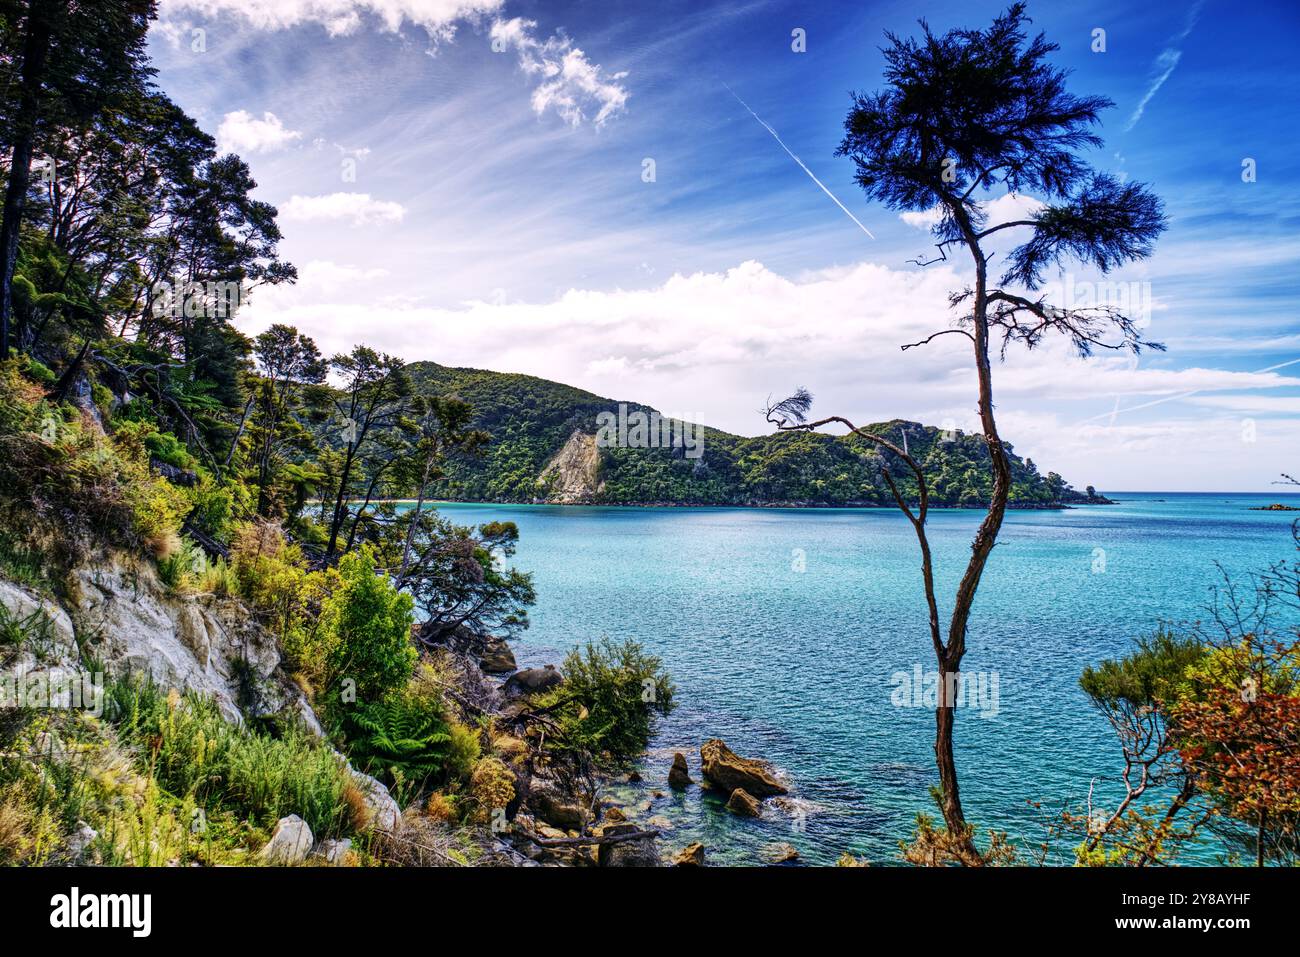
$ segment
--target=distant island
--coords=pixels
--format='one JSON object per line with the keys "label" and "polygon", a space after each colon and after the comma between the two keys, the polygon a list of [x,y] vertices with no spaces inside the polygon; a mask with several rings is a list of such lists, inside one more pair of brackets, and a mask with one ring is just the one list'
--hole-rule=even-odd
{"label": "distant island", "polygon": [[1253,506],[1249,510],[1266,511],[1300,511],[1300,507],[1277,503],[1266,506]]}
{"label": "distant island", "polygon": [[[887,466],[906,497],[915,501],[917,489],[907,467],[859,438],[797,432],[744,437],[704,426],[669,419],[645,404],[607,398],[543,378],[418,362],[407,367],[417,390],[428,395],[457,396],[473,406],[475,425],[493,436],[483,455],[447,463],[448,481],[439,495],[450,500],[513,503],[791,507],[892,507],[894,502],[882,472]],[[930,502],[934,507],[980,507],[991,495],[987,449],[982,436],[896,419],[863,427],[904,445],[931,477]],[[1009,447],[1013,480],[1011,508],[1061,508],[1084,504],[1114,504],[1091,487],[1080,493],[1055,472],[1040,473],[1033,461],[1016,456]],[[653,427],[637,432],[637,423],[650,423]]]}

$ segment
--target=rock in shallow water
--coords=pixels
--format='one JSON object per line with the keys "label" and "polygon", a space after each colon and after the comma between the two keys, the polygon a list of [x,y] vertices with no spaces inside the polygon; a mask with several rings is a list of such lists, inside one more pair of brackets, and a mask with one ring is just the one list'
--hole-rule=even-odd
{"label": "rock in shallow water", "polygon": [[686,846],[675,855],[672,862],[674,866],[683,867],[692,867],[705,866],[705,849],[702,843],[696,842]]}
{"label": "rock in shallow water", "polygon": [[742,816],[759,817],[761,813],[761,805],[755,797],[743,789],[738,788],[733,790],[726,805],[727,810]]}
{"label": "rock in shallow water", "polygon": [[787,789],[772,773],[769,766],[764,762],[740,757],[730,750],[721,739],[710,739],[700,747],[702,775],[707,782],[725,792],[743,789],[751,796],[761,798],[788,793]]}
{"label": "rock in shallow water", "polygon": [[683,790],[690,786],[693,782],[690,776],[686,760],[683,754],[679,752],[674,754],[673,762],[668,774],[668,783],[670,787],[679,790]]}

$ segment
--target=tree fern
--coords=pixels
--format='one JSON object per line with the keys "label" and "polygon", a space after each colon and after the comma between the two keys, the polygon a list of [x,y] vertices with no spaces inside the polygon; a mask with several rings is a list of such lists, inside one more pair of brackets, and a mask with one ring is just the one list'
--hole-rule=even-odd
{"label": "tree fern", "polygon": [[396,770],[404,780],[420,782],[442,773],[448,757],[451,738],[449,728],[443,717],[425,703],[397,697],[361,706],[350,718],[350,750],[353,757],[371,773],[383,773],[392,778]]}

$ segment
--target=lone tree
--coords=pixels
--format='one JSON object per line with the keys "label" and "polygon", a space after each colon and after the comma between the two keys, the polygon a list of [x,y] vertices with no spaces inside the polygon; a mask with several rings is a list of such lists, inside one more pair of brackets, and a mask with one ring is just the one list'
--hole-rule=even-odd
{"label": "lone tree", "polygon": [[[942,813],[960,860],[980,861],[961,807],[953,748],[954,700],[973,602],[1004,517],[1011,484],[1009,460],[996,423],[990,355],[996,344],[1002,358],[1014,342],[1034,348],[1050,334],[1065,335],[1082,357],[1103,349],[1163,348],[1144,341],[1136,322],[1118,307],[1095,302],[1082,309],[1048,302],[1040,290],[1046,270],[1077,260],[1102,272],[1148,256],[1165,223],[1160,200],[1144,186],[1093,170],[1079,154],[1103,143],[1092,130],[1109,99],[1075,96],[1065,91],[1066,72],[1046,62],[1058,46],[1039,35],[1029,40],[1023,4],[1014,4],[985,30],[957,29],[938,36],[921,20],[919,40],[887,34],[885,89],[871,95],[854,94],[838,153],[856,164],[856,180],[868,197],[894,210],[935,212],[936,263],[964,247],[973,268],[972,283],[948,297],[957,315],[952,326],[902,347],[905,351],[951,333],[970,341],[978,384],[978,413],[992,475],[991,499],[954,598],[946,635],[942,629],[926,527],[928,492],[926,474],[906,449],[837,415],[809,421],[812,397],[805,389],[767,409],[768,420],[783,430],[815,430],[835,423],[885,451],[884,477],[919,538],[930,634],[941,678],[935,746]],[[1041,203],[1025,218],[990,225],[986,204],[995,192],[1029,195]],[[991,283],[988,239],[1004,230],[1023,240],[1008,255],[1000,281]],[[901,463],[915,475],[919,491],[916,502],[905,501],[888,469]]]}

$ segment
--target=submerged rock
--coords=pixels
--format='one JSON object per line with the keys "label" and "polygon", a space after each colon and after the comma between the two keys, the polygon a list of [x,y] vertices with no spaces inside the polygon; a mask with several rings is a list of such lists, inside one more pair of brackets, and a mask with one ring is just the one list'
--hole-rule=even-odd
{"label": "submerged rock", "polygon": [[787,789],[772,773],[769,766],[764,762],[740,757],[730,750],[721,739],[710,739],[700,747],[702,775],[707,782],[725,792],[731,792],[741,788],[750,796],[761,798],[788,793]]}
{"label": "submerged rock", "polygon": [[733,790],[726,804],[727,810],[742,816],[759,817],[761,813],[761,806],[758,799],[743,789],[738,788]]}
{"label": "submerged rock", "polygon": [[705,849],[703,844],[699,842],[694,842],[677,852],[672,861],[673,866],[682,867],[696,867],[705,865]]}
{"label": "submerged rock", "polygon": [[679,752],[674,754],[673,762],[668,774],[668,783],[670,787],[679,790],[683,790],[690,786],[693,782],[690,776],[685,756]]}
{"label": "submerged rock", "polygon": [[761,853],[765,862],[771,865],[781,865],[796,861],[799,857],[798,849],[787,843],[766,844]]}

